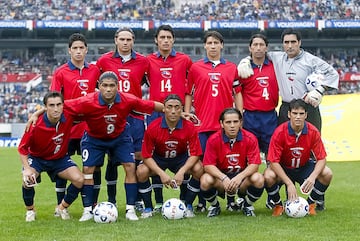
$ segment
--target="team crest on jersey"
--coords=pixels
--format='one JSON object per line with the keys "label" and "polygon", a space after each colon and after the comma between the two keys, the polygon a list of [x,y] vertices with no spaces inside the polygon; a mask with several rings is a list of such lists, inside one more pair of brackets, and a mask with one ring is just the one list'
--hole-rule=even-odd
{"label": "team crest on jersey", "polygon": [[64,133],[60,133],[60,134],[52,138],[53,141],[55,145],[61,145],[63,143],[63,139]]}
{"label": "team crest on jersey", "polygon": [[229,165],[233,166],[238,165],[239,161],[239,156],[241,155],[237,153],[235,154],[230,154],[226,155],[226,157],[228,161]]}
{"label": "team crest on jersey", "polygon": [[259,85],[264,88],[269,86],[269,77],[265,76],[261,77],[257,77],[256,80],[257,80]]}
{"label": "team crest on jersey", "polygon": [[129,80],[130,76],[130,69],[119,69],[119,78],[122,80]]}
{"label": "team crest on jersey", "polygon": [[160,70],[162,78],[167,79],[171,79],[172,77],[172,72],[171,74],[172,68],[160,68]]}
{"label": "team crest on jersey", "polygon": [[288,80],[293,81],[295,80],[296,73],[291,72],[287,72],[286,74],[288,78]]}
{"label": "team crest on jersey", "polygon": [[116,121],[116,119],[117,115],[115,114],[113,115],[104,115],[105,122],[108,124],[115,123]]}
{"label": "team crest on jersey", "polygon": [[298,158],[300,158],[302,154],[302,151],[305,149],[301,147],[293,147],[295,148],[290,148],[291,152],[293,157]]}
{"label": "team crest on jersey", "polygon": [[208,73],[209,77],[209,80],[213,83],[218,83],[220,82],[221,74],[222,73]]}
{"label": "team crest on jersey", "polygon": [[85,79],[80,79],[82,80],[77,80],[78,85],[80,90],[84,91],[88,90],[89,86],[88,84],[89,80]]}
{"label": "team crest on jersey", "polygon": [[166,140],[165,145],[168,150],[175,150],[178,144],[178,141],[167,141]]}

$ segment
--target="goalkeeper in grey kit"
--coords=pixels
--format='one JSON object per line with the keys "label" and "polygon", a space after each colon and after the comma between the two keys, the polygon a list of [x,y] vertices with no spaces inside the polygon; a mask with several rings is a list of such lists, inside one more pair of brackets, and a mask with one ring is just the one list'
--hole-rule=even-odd
{"label": "goalkeeper in grey kit", "polygon": [[[329,89],[338,89],[339,76],[336,70],[330,65],[323,60],[301,49],[301,34],[299,31],[292,29],[287,29],[282,32],[281,38],[284,51],[268,52],[267,54],[273,63],[278,82],[280,94],[282,98],[282,103],[280,107],[278,122],[280,124],[288,120],[288,116],[289,102],[294,99],[303,98],[307,104],[308,114],[307,120],[314,125],[321,131],[321,118],[320,111],[318,107],[321,102],[324,92]],[[318,73],[324,75],[323,83],[309,92],[305,83],[306,79],[311,73]],[[246,57],[240,61],[238,67],[239,77],[246,78],[253,74],[249,57]]]}

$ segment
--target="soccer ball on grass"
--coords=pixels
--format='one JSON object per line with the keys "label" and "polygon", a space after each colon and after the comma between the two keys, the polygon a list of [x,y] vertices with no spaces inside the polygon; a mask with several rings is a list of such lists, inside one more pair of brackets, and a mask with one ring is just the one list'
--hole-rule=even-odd
{"label": "soccer ball on grass", "polygon": [[309,210],[309,205],[305,198],[299,197],[297,200],[293,201],[286,201],[285,206],[285,212],[287,215],[288,216],[294,218],[299,218],[303,217],[307,215]]}
{"label": "soccer ball on grass", "polygon": [[175,220],[176,219],[180,219],[184,218],[186,209],[185,204],[180,200],[176,198],[170,198],[172,199],[168,199],[162,206],[162,211],[161,209],[162,215],[165,219],[171,219]]}
{"label": "soccer ball on grass", "polygon": [[117,208],[113,203],[109,202],[101,202],[97,204],[93,210],[94,217],[94,221],[97,223],[109,223],[116,222],[116,221],[118,217],[118,212]]}

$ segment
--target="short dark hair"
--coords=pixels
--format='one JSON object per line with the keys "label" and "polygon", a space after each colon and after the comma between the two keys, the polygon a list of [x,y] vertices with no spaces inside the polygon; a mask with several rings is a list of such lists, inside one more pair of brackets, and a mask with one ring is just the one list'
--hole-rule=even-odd
{"label": "short dark hair", "polygon": [[104,79],[111,79],[115,80],[116,84],[118,84],[118,80],[119,82],[117,75],[112,71],[107,71],[103,73],[102,73],[99,78],[98,83],[100,84],[102,83]]}
{"label": "short dark hair", "polygon": [[180,97],[178,96],[180,95],[174,94],[170,94],[165,98],[164,103],[164,105],[167,101],[172,100],[178,100],[183,106],[183,103]]}
{"label": "short dark hair", "polygon": [[267,47],[269,42],[266,36],[262,34],[258,33],[253,35],[252,35],[249,41],[249,46],[251,46],[253,42],[254,39],[257,38],[263,39]]}
{"label": "short dark hair", "polygon": [[134,31],[130,28],[126,27],[122,27],[118,29],[117,29],[115,33],[115,36],[113,37],[117,38],[118,34],[123,31],[126,31],[131,33],[132,35],[133,40],[135,40],[135,36]]}
{"label": "short dark hair", "polygon": [[173,38],[175,38],[175,34],[173,28],[169,25],[162,25],[158,27],[155,33],[155,36],[153,37],[157,38],[159,34],[160,31],[165,30],[163,31],[168,31],[172,34]]}
{"label": "short dark hair", "polygon": [[290,101],[289,106],[289,111],[292,112],[290,111],[294,109],[303,108],[307,113],[307,105],[303,99],[294,99]]}
{"label": "short dark hair", "polygon": [[63,104],[64,102],[64,98],[62,94],[60,92],[56,91],[51,91],[47,93],[46,93],[43,99],[43,102],[46,107],[47,103],[47,102],[49,98],[53,98],[60,97]]}
{"label": "short dark hair", "polygon": [[83,42],[86,47],[87,47],[87,41],[84,35],[80,33],[76,33],[72,34],[69,38],[68,43],[68,47],[71,48],[71,47],[73,43],[73,42],[78,41],[79,41]]}
{"label": "short dark hair", "polygon": [[206,42],[209,37],[212,37],[219,40],[222,44],[224,43],[224,39],[222,35],[220,35],[222,34],[216,31],[209,31],[205,33],[204,36],[203,43],[207,43]]}
{"label": "short dark hair", "polygon": [[224,121],[225,117],[225,115],[230,114],[234,114],[234,113],[238,115],[240,121],[241,120],[243,119],[242,113],[237,109],[235,108],[227,108],[225,109],[224,109],[220,115],[219,121],[222,121],[220,122]]}
{"label": "short dark hair", "polygon": [[283,42],[285,34],[286,35],[296,35],[297,40],[300,41],[302,37],[300,31],[296,30],[292,28],[287,28],[289,29],[286,29],[282,32],[281,37],[281,41]]}

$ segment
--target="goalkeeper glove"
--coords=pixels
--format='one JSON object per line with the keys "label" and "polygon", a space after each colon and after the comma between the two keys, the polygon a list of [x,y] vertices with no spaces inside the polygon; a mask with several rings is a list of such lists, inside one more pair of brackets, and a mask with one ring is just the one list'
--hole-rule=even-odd
{"label": "goalkeeper glove", "polygon": [[242,58],[237,67],[239,77],[243,78],[244,79],[249,77],[254,74],[253,69],[250,62],[251,58],[252,57],[248,56],[246,58]]}
{"label": "goalkeeper glove", "polygon": [[320,86],[315,89],[307,93],[304,99],[305,102],[311,105],[316,108],[317,107],[319,106],[322,100],[323,94],[325,92],[325,88],[321,86]]}

